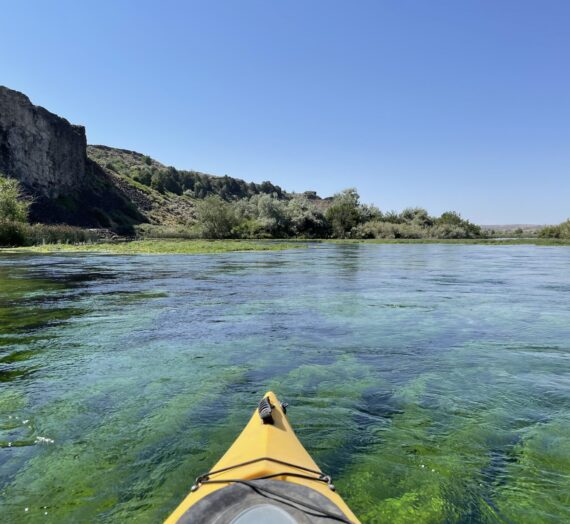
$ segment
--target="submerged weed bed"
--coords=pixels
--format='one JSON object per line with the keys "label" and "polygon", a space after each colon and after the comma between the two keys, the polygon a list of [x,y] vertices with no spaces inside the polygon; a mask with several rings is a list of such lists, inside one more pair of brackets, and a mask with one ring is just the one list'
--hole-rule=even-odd
{"label": "submerged weed bed", "polygon": [[180,503],[194,479],[212,466],[242,430],[261,395],[270,390],[291,404],[288,414],[297,435],[363,523],[554,523],[570,521],[570,313],[568,309],[570,262],[567,250],[532,246],[420,245],[374,245],[325,243],[314,249],[268,253],[248,252],[196,257],[105,257],[14,254],[0,257],[0,506],[6,522],[160,522]]}

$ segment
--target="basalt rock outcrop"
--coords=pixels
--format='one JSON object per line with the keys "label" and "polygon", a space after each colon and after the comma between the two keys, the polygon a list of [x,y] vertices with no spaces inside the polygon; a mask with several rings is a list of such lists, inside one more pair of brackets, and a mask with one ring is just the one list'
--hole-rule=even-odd
{"label": "basalt rock outcrop", "polygon": [[85,128],[70,123],[65,119],[31,103],[28,96],[0,85],[0,173],[19,180],[25,193],[32,199],[31,214],[32,221],[48,223],[64,223],[87,227],[101,227],[127,230],[132,225],[146,220],[133,203],[129,196],[103,168],[88,158]]}
{"label": "basalt rock outcrop", "polygon": [[28,97],[21,93],[0,86],[0,172],[18,179],[26,191],[34,195],[53,199],[82,187],[86,176],[86,137],[84,127],[70,124],[67,120],[31,103]]}

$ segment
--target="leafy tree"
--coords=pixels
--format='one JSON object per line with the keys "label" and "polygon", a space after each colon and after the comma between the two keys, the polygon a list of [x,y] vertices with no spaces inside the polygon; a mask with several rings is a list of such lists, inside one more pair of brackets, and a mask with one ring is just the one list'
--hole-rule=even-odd
{"label": "leafy tree", "polygon": [[438,224],[460,225],[464,222],[460,214],[454,211],[449,211],[442,214],[437,221]]}
{"label": "leafy tree", "polygon": [[333,236],[339,238],[345,238],[350,235],[351,230],[360,222],[360,215],[359,196],[355,188],[351,188],[343,191],[333,196],[333,202],[326,212],[325,216],[331,226]]}
{"label": "leafy tree", "polygon": [[419,225],[421,227],[428,227],[432,226],[435,222],[433,218],[429,216],[428,211],[422,208],[416,207],[414,208],[407,208],[403,210],[400,214],[401,220],[406,223]]}
{"label": "leafy tree", "polygon": [[383,218],[383,222],[386,222],[394,224],[399,224],[403,222],[403,220],[400,215],[400,214],[393,210],[391,210],[384,214]]}
{"label": "leafy tree", "polygon": [[270,235],[279,237],[286,236],[290,222],[286,204],[277,198],[269,194],[262,194],[253,198],[257,201],[258,215],[258,219],[265,229]]}
{"label": "leafy tree", "polygon": [[[442,234],[443,238],[475,238],[483,236],[483,233],[480,227],[467,220],[462,218],[460,214],[454,211],[449,211],[443,213],[435,222],[442,232]],[[448,231],[447,235],[443,233],[443,232]]]}
{"label": "leafy tree", "polygon": [[196,203],[196,215],[199,229],[202,237],[214,239],[225,238],[232,236],[232,231],[238,224],[234,210],[231,204],[227,203],[218,196],[209,196],[203,200]]}
{"label": "leafy tree", "polygon": [[151,171],[147,168],[143,168],[145,169],[136,170],[134,171],[132,176],[134,180],[138,182],[147,186],[150,186],[152,181],[152,175]]}
{"label": "leafy tree", "polygon": [[314,203],[304,196],[297,196],[288,201],[287,210],[290,222],[291,232],[294,236],[301,236],[313,238],[324,237],[328,235],[327,222],[323,213]]}
{"label": "leafy tree", "polygon": [[0,174],[0,220],[3,220],[23,223],[27,222],[29,210],[30,201],[24,198],[21,191],[19,182],[15,179],[7,178]]}
{"label": "leafy tree", "polygon": [[363,223],[371,221],[377,221],[382,220],[383,216],[382,212],[380,210],[377,206],[364,204],[359,206],[360,217],[359,222]]}
{"label": "leafy tree", "polygon": [[267,181],[264,181],[260,184],[259,188],[260,192],[268,194],[273,194],[271,193],[275,192],[275,187],[271,182]]}
{"label": "leafy tree", "polygon": [[163,171],[157,171],[152,174],[151,179],[151,187],[163,194],[166,190],[166,184],[165,186],[166,179],[165,175]]}
{"label": "leafy tree", "polygon": [[180,181],[180,178],[178,172],[174,167],[170,166],[167,169],[163,176],[164,176],[164,186],[167,191],[180,195],[184,192],[183,191]]}

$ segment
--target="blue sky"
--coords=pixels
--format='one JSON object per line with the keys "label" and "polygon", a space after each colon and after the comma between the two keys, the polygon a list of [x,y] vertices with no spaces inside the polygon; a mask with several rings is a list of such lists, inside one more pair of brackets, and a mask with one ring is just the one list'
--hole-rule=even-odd
{"label": "blue sky", "polygon": [[316,190],[325,196],[350,186],[357,187],[363,199],[387,210],[422,205],[435,215],[452,208],[478,223],[556,223],[570,216],[570,2],[566,0],[358,0],[94,1],[0,1],[0,84],[25,92],[37,104],[87,127],[88,141],[144,152],[169,165],[257,181],[270,180],[291,191]]}

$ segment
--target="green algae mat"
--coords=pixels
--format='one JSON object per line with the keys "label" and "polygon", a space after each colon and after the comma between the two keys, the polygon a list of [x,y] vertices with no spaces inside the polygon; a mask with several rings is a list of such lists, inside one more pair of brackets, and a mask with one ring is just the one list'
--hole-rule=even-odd
{"label": "green algae mat", "polygon": [[250,251],[277,251],[305,247],[305,241],[298,242],[242,240],[180,240],[171,239],[167,240],[142,240],[79,244],[49,244],[33,246],[12,248],[0,248],[0,254],[19,253],[88,253],[133,255],[138,254],[205,254]]}
{"label": "green algae mat", "polygon": [[289,416],[301,441],[325,471],[331,474],[341,494],[364,523],[475,523],[482,522],[553,523],[570,521],[570,252],[562,247],[450,245],[316,244],[306,249],[202,255],[132,256],[73,253],[0,255],[0,510],[3,522],[160,522],[187,493],[195,477],[209,469],[240,432],[260,396],[270,388],[290,403]]}

